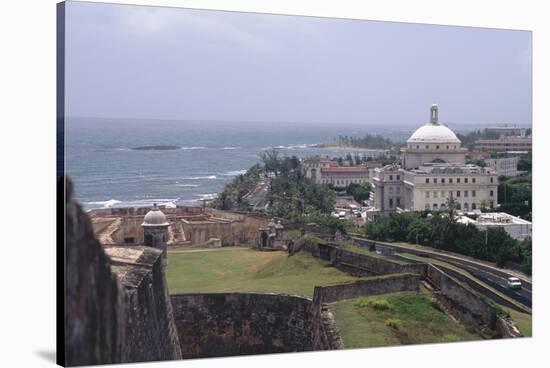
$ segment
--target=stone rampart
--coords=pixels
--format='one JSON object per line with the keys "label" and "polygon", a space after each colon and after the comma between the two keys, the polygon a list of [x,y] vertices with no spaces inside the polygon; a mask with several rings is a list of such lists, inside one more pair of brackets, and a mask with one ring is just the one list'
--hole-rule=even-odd
{"label": "stone rampart", "polygon": [[311,299],[287,295],[244,293],[228,293],[226,294],[179,294],[171,296],[177,330],[184,358],[210,357],[289,352],[313,350]]}
{"label": "stone rampart", "polygon": [[127,354],[131,362],[159,360],[181,359],[181,352],[174,321],[170,298],[167,289],[161,250],[149,247],[139,246],[132,246],[128,247],[104,247],[106,254],[110,257],[112,272],[117,275],[123,290],[125,315],[126,339],[129,343],[127,349]]}
{"label": "stone rampart", "polygon": [[495,308],[490,305],[486,299],[474,291],[467,288],[461,283],[438,268],[432,265],[428,265],[427,270],[427,281],[436,288],[436,296],[440,303],[456,318],[466,324],[473,325],[480,325],[484,324],[493,329],[494,329],[497,315]]}
{"label": "stone rampart", "polygon": [[355,276],[378,275],[383,275],[403,273],[413,273],[425,278],[426,270],[426,265],[418,263],[400,263],[391,261],[380,256],[371,255],[359,253],[340,248],[336,245],[319,243],[306,242],[305,249],[315,257],[328,261],[335,267],[345,272]]}
{"label": "stone rampart", "polygon": [[326,286],[316,286],[314,290],[314,300],[319,297],[321,302],[328,303],[365,296],[379,295],[383,294],[406,291],[418,291],[420,283],[420,276],[416,274],[396,274],[394,275],[378,276],[360,280],[350,283]]}
{"label": "stone rampart", "polygon": [[58,358],[58,363],[70,366],[180,359],[181,352],[175,328],[159,251],[153,248],[141,247],[115,247],[104,249],[94,235],[90,218],[72,198],[71,182],[66,181],[64,272],[65,287],[57,292],[63,293],[65,318],[64,329],[58,332],[64,339],[65,356]]}

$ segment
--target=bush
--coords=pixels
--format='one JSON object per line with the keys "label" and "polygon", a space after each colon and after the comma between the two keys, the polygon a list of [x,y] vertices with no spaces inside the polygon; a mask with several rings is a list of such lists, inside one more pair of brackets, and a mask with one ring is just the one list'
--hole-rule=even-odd
{"label": "bush", "polygon": [[385,311],[390,309],[390,304],[386,299],[382,298],[374,298],[370,297],[372,298],[359,298],[353,303],[354,307],[359,309],[368,307],[373,309],[377,311]]}
{"label": "bush", "polygon": [[389,310],[390,306],[389,302],[385,299],[381,298],[374,298],[369,300],[368,299],[367,305],[373,309],[378,311],[382,311]]}
{"label": "bush", "polygon": [[391,319],[386,320],[385,325],[396,330],[399,330],[401,326],[401,321],[398,319],[391,318]]}

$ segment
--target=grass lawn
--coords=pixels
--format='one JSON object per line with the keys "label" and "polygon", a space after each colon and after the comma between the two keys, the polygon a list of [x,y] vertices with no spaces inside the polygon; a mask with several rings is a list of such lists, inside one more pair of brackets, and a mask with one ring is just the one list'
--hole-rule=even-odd
{"label": "grass lawn", "polygon": [[522,313],[506,307],[502,306],[503,309],[510,314],[510,317],[515,321],[517,326],[524,336],[528,337],[532,337],[532,315],[526,313]]}
{"label": "grass lawn", "polygon": [[319,285],[327,285],[353,281],[358,279],[326,265],[327,263],[302,252],[290,257],[284,252],[266,252],[256,251],[246,248],[222,248],[218,249],[197,249],[168,251],[167,281],[170,293],[217,292],[263,292],[284,293],[312,297],[314,286]]}
{"label": "grass lawn", "polygon": [[403,292],[348,300],[334,303],[336,325],[340,332],[345,348],[354,348],[429,343],[480,340],[479,336],[469,332],[463,326],[446,315],[431,299],[427,290],[422,287],[420,292]]}

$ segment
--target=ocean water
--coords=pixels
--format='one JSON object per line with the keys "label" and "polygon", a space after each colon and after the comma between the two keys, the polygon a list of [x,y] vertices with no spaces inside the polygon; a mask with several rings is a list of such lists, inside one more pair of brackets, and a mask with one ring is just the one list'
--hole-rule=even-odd
{"label": "ocean water", "polygon": [[[171,206],[196,203],[201,200],[215,197],[223,188],[224,184],[259,161],[258,153],[272,147],[279,149],[281,155],[295,155],[301,157],[317,154],[334,157],[346,155],[349,150],[344,149],[311,147],[315,144],[330,141],[339,134],[356,135],[368,133],[373,134],[383,134],[394,139],[403,140],[411,133],[411,128],[403,129],[361,125],[319,125],[292,123],[215,122],[77,118],[68,118],[65,125],[65,152],[66,172],[74,180],[76,197],[85,209],[136,206],[149,206],[154,202]],[[135,150],[131,148],[151,145],[174,145],[182,147],[176,150]]]}

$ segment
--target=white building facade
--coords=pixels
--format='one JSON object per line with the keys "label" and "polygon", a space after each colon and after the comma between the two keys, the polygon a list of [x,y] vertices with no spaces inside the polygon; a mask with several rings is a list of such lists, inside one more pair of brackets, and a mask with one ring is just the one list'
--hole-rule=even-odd
{"label": "white building facade", "polygon": [[478,216],[476,220],[464,216],[460,216],[457,221],[464,224],[474,224],[478,229],[483,231],[490,228],[495,228],[502,227],[513,239],[523,240],[532,237],[532,222],[501,212],[497,212],[493,213],[484,213]]}
{"label": "white building facade", "polygon": [[402,150],[402,156],[401,165],[390,165],[374,170],[372,182],[374,188],[373,197],[374,210],[371,216],[386,215],[399,209],[416,211],[445,209],[447,201],[451,197],[456,200],[458,209],[468,211],[483,207],[494,208],[498,202],[497,196],[498,176],[492,169],[464,163],[466,150],[461,147],[461,142],[449,128],[438,123],[438,105],[432,105],[430,112],[430,122],[416,130],[407,141],[407,147]]}
{"label": "white building facade", "polygon": [[301,163],[301,169],[304,175],[317,184],[330,184],[336,187],[346,187],[351,184],[361,184],[370,181],[370,170],[365,166],[339,166],[328,158],[316,156],[312,156],[303,159]]}
{"label": "white building facade", "polygon": [[517,168],[519,161],[518,155],[513,157],[499,158],[493,158],[485,159],[484,161],[487,167],[489,167],[495,171],[499,176],[514,177],[519,174]]}

